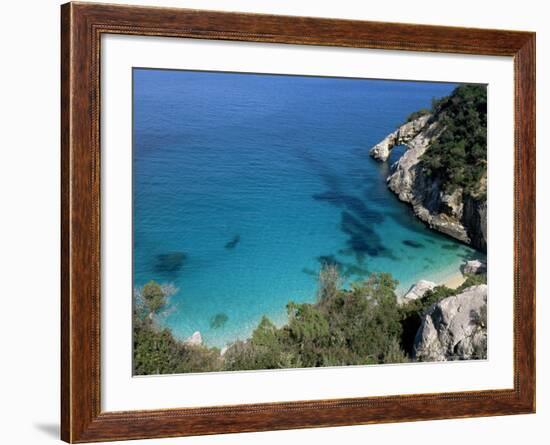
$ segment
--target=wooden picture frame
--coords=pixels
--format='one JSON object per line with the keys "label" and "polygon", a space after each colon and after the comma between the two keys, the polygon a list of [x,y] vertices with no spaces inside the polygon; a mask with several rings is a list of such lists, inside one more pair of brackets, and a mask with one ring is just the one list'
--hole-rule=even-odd
{"label": "wooden picture frame", "polygon": [[[83,3],[66,3],[61,8],[61,172],[62,231],[61,259],[61,438],[70,443],[315,427],[531,413],[535,408],[535,33],[525,32],[281,16]],[[514,389],[290,402],[126,412],[102,412],[100,401],[100,231],[100,69],[101,39],[102,34],[116,34],[244,41],[486,55],[513,56],[515,71],[515,123],[514,320]]]}

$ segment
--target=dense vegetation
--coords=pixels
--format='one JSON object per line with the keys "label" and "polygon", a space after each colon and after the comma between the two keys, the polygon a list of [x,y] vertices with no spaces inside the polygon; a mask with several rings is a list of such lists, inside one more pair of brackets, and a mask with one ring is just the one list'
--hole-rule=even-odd
{"label": "dense vegetation", "polygon": [[421,164],[425,173],[442,181],[443,189],[450,193],[461,187],[465,193],[475,197],[483,196],[486,192],[487,123],[487,92],[485,86],[464,84],[456,88],[451,95],[433,102],[432,111],[434,118],[441,124],[443,131],[421,158]]}
{"label": "dense vegetation", "polygon": [[266,316],[262,319],[248,340],[235,342],[221,355],[219,349],[198,345],[193,345],[177,340],[168,329],[160,327],[157,318],[169,305],[168,299],[171,289],[151,282],[137,292],[134,314],[134,371],[136,375],[211,371],[354,365],[407,362],[411,360],[412,345],[423,314],[433,304],[448,296],[458,293],[466,287],[486,281],[484,276],[470,277],[460,288],[453,290],[440,286],[429,292],[422,298],[403,306],[398,306],[395,291],[398,283],[388,273],[374,273],[366,280],[351,286],[349,290],[342,289],[337,266],[327,265],[320,271],[317,298],[315,303],[298,304],[291,302],[287,305],[288,323],[278,328]]}
{"label": "dense vegetation", "polygon": [[317,302],[313,304],[306,303],[302,304],[288,303],[287,310],[289,319],[288,324],[278,329],[265,316],[247,343],[238,343],[231,346],[224,357],[228,370],[246,369],[269,369],[285,367],[309,367],[387,363],[406,360],[405,354],[400,350],[399,344],[401,333],[400,314],[394,293],[397,283],[389,274],[373,274],[365,281],[352,287],[349,291],[343,291],[336,288],[333,282],[335,266],[326,266],[320,278],[321,284]]}
{"label": "dense vegetation", "polygon": [[161,311],[169,307],[168,300],[174,289],[168,286],[160,286],[157,282],[151,281],[136,291],[134,297],[133,330],[134,355],[133,366],[135,375],[165,374],[193,372],[215,371],[221,369],[221,361],[219,349],[187,344],[176,339],[168,328],[160,328],[156,317],[161,316]]}

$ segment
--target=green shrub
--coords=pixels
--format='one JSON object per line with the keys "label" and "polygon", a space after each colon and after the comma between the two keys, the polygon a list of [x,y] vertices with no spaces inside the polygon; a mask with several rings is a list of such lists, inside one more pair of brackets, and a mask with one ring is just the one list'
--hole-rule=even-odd
{"label": "green shrub", "polygon": [[456,290],[461,291],[469,287],[483,284],[487,284],[487,275],[485,274],[466,274],[466,279],[464,283]]}
{"label": "green shrub", "polygon": [[[280,328],[275,327],[268,319],[264,317],[248,341],[235,343],[229,348],[224,357],[227,369],[265,369],[285,367],[306,367],[352,365],[406,361],[407,357],[399,345],[401,334],[400,314],[394,293],[397,283],[390,274],[373,274],[365,281],[353,285],[351,290],[347,291],[328,286],[329,292],[321,292],[321,298],[314,304],[305,303],[299,304],[291,302],[287,307],[289,319],[288,324]],[[330,283],[339,281],[332,268],[329,273],[331,277]]]}
{"label": "green shrub", "polygon": [[[457,294],[467,287],[486,282],[486,275],[470,275],[464,284],[455,290],[442,286],[435,287],[421,298],[402,306],[398,305],[395,293],[398,283],[389,273],[373,273],[366,280],[353,284],[349,290],[341,289],[338,270],[325,265],[319,276],[319,287],[318,302],[300,304],[291,302],[287,305],[288,323],[279,328],[264,315],[248,340],[233,342],[222,356],[219,349],[196,345],[190,345],[175,339],[169,330],[160,328],[150,312],[135,310],[134,315],[134,373],[140,375],[190,372],[221,371],[374,364],[385,363],[401,363],[410,361],[414,337],[427,310],[434,304],[449,296]],[[155,293],[166,288],[150,285]],[[144,295],[143,289],[136,295]],[[159,312],[162,307],[155,306]]]}
{"label": "green shrub", "polygon": [[169,286],[164,287],[153,281],[151,281],[136,291],[136,298],[140,300],[136,302],[133,315],[133,370],[135,375],[171,374],[189,372],[217,371],[221,369],[220,351],[216,348],[209,348],[198,345],[190,345],[176,339],[168,328],[161,328],[157,323],[154,316],[165,307],[168,297],[174,290]]}
{"label": "green shrub", "polygon": [[421,166],[426,174],[438,178],[441,182],[444,190],[451,193],[458,187],[462,188],[465,193],[477,197],[483,197],[486,192],[485,180],[487,157],[487,93],[486,86],[465,84],[456,88],[451,95],[434,102],[432,111],[444,130],[421,157]]}
{"label": "green shrub", "polygon": [[154,281],[150,281],[143,286],[141,291],[141,295],[149,311],[153,313],[157,313],[161,308],[165,306],[167,298],[160,285]]}

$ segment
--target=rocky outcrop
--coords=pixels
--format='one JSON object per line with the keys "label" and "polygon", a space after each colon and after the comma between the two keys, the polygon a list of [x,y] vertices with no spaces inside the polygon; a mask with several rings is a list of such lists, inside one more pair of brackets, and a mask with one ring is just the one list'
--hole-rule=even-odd
{"label": "rocky outcrop", "polygon": [[430,281],[424,280],[420,280],[410,288],[406,294],[399,299],[398,304],[405,304],[423,297],[426,293],[436,287],[436,283]]}
{"label": "rocky outcrop", "polygon": [[466,274],[484,274],[487,272],[487,268],[486,263],[483,262],[478,260],[472,260],[466,262],[463,267],[463,273]]}
{"label": "rocky outcrop", "polygon": [[195,331],[185,342],[186,344],[191,345],[198,346],[202,344],[202,337],[200,332],[199,331]]}
{"label": "rocky outcrop", "polygon": [[435,304],[428,310],[423,319],[415,338],[413,351],[414,359],[421,361],[443,361],[477,359],[486,358],[487,352],[487,285],[479,285],[467,288],[459,294],[446,298]]}
{"label": "rocky outcrop", "polygon": [[[429,227],[470,245],[482,251],[486,251],[487,237],[487,206],[485,198],[477,198],[464,194],[462,188],[457,188],[451,193],[446,193],[441,186],[441,182],[438,178],[428,176],[422,168],[420,161],[423,154],[429,149],[430,145],[442,132],[443,128],[437,119],[431,119],[431,115],[427,115],[416,120],[405,124],[371,149],[370,154],[376,159],[385,161],[389,155],[389,149],[398,143],[404,143],[408,148],[401,157],[392,167],[392,172],[387,179],[388,186],[398,197],[402,201],[409,203],[417,217],[426,223]],[[407,136],[398,138],[401,133]],[[391,141],[400,141],[392,145]],[[417,125],[409,125],[417,121]]]}
{"label": "rocky outcrop", "polygon": [[423,129],[428,121],[431,117],[431,114],[427,114],[404,124],[384,138],[383,140],[371,148],[369,152],[375,159],[385,162],[388,158],[391,150],[394,146],[408,143]]}
{"label": "rocky outcrop", "polygon": [[486,199],[478,199],[467,195],[464,199],[464,204],[463,208],[462,221],[468,233],[471,245],[485,252],[487,248],[487,203]]}

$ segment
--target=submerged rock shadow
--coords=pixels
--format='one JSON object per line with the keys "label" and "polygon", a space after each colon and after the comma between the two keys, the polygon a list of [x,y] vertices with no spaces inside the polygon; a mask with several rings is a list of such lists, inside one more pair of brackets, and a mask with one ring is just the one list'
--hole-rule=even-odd
{"label": "submerged rock shadow", "polygon": [[350,212],[343,211],[341,215],[341,230],[348,236],[347,243],[347,249],[343,249],[340,253],[347,254],[354,254],[359,265],[365,260],[367,256],[372,257],[384,257],[394,260],[398,260],[391,250],[385,246],[381,237],[368,225],[364,223]]}
{"label": "submerged rock shadow", "polygon": [[[306,150],[302,150],[298,156],[305,162],[317,173],[328,190],[313,194],[312,198],[317,201],[324,202],[341,209],[341,216],[340,229],[346,236],[346,245],[336,253],[345,256],[354,256],[355,262],[338,260],[334,254],[320,256],[316,259],[322,264],[336,264],[344,275],[366,276],[370,273],[365,265],[369,258],[385,257],[394,260],[398,260],[390,248],[385,245],[381,236],[374,230],[374,226],[383,223],[386,216],[383,212],[373,207],[366,199],[371,197],[359,186],[358,192],[362,197],[345,191],[341,175],[336,174],[327,164],[315,158]],[[304,270],[305,273],[310,273],[310,270]]]}
{"label": "submerged rock shadow", "polygon": [[406,239],[402,241],[402,245],[403,244],[409,247],[417,249],[421,249],[425,247],[425,245],[417,241],[413,240]]}
{"label": "submerged rock shadow", "polygon": [[211,318],[210,321],[210,327],[213,329],[219,329],[225,326],[229,318],[227,314],[220,312],[222,313],[218,313]]}
{"label": "submerged rock shadow", "polygon": [[[362,279],[367,277],[370,273],[367,267],[351,262],[345,262],[337,259],[334,255],[331,254],[327,255],[320,255],[317,259],[321,267],[328,265],[332,265],[336,266],[343,277],[348,279],[352,277],[356,277],[358,279]],[[307,268],[302,269],[302,271],[307,274],[317,277],[318,273]]]}
{"label": "submerged rock shadow", "polygon": [[175,251],[156,255],[155,259],[154,268],[155,272],[160,273],[168,273],[168,274],[177,272],[181,270],[187,257],[186,253],[179,251]]}
{"label": "submerged rock shadow", "polygon": [[225,249],[234,249],[240,241],[241,238],[239,234],[237,234],[229,241],[224,245]]}

